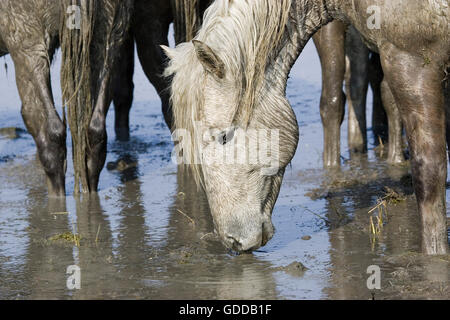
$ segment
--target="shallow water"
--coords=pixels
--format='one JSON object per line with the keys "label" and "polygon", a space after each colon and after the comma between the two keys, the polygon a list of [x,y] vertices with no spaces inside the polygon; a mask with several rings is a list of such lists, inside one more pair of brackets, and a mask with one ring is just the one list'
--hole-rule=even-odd
{"label": "shallow water", "polygon": [[[3,112],[0,125],[0,145],[0,298],[15,299],[61,298],[66,299],[110,298],[189,299],[372,299],[401,298],[449,298],[450,257],[425,257],[420,254],[419,220],[407,166],[392,168],[376,155],[373,143],[366,157],[351,160],[346,149],[346,122],[342,128],[343,169],[339,172],[328,172],[322,169],[322,128],[318,109],[320,94],[320,82],[296,78],[289,80],[288,96],[300,124],[300,144],[291,166],[287,168],[281,192],[273,213],[273,222],[276,228],[274,238],[264,247],[252,254],[232,255],[214,238],[211,218],[204,194],[197,190],[189,176],[171,162],[172,144],[154,95],[145,95],[148,85],[138,73],[137,87],[139,98],[133,107],[131,119],[132,139],[126,143],[116,142],[113,130],[113,111],[108,118],[109,138],[107,166],[102,172],[99,195],[81,199],[69,196],[64,200],[47,199],[44,175],[37,160],[33,140],[25,131],[18,106],[11,103],[17,97],[0,101]],[[369,230],[369,211],[385,193],[385,185],[406,196],[406,201],[388,205],[385,226],[376,242],[371,241]],[[381,290],[370,291],[367,287],[367,267],[374,264],[381,268]],[[68,290],[66,268],[76,264],[81,269],[81,290]],[[53,236],[72,231],[81,235],[80,247],[64,240],[51,240]],[[73,192],[73,170],[69,164],[67,179],[68,195]],[[298,261],[309,269],[303,272],[288,266]]]}

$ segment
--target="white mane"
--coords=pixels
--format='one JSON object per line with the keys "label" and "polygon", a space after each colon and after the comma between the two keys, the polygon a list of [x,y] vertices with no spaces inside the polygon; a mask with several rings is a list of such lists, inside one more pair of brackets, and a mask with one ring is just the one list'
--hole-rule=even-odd
{"label": "white mane", "polygon": [[[265,73],[266,69],[275,59],[279,52],[280,42],[283,37],[288,19],[291,6],[291,0],[216,0],[205,12],[203,25],[195,38],[209,46],[220,58],[224,64],[227,75],[231,76],[239,88],[240,104],[236,109],[234,119],[244,126],[248,125],[255,103],[257,94],[264,84]],[[171,60],[165,74],[173,77],[171,95],[175,129],[183,129],[195,135],[195,122],[200,121],[203,105],[203,82],[205,78],[205,72],[202,65],[198,59],[193,43],[182,43],[169,53]],[[193,157],[197,149],[195,138],[190,145],[183,145],[183,151]]]}

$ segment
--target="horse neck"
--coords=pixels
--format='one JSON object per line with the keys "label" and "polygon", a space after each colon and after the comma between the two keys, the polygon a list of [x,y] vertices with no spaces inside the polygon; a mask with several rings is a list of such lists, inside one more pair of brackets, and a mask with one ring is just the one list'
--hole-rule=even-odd
{"label": "horse neck", "polygon": [[[334,9],[334,0],[293,0],[288,25],[286,29],[285,36],[283,40],[284,44],[273,64],[267,68],[267,75],[266,79],[270,84],[278,87],[283,92],[285,91],[288,77],[290,71],[307,43],[317,30],[328,23],[333,20],[331,14]],[[274,78],[273,74],[277,74]]]}

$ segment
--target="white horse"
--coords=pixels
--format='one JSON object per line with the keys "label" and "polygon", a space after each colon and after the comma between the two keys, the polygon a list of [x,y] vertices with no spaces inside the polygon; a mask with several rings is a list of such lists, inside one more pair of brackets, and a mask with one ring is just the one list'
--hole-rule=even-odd
{"label": "white horse", "polygon": [[[201,159],[197,179],[204,185],[217,231],[226,246],[238,251],[252,250],[264,245],[273,235],[271,213],[279,191],[285,167],[291,160],[298,144],[298,126],[293,111],[285,97],[285,92],[288,74],[306,43],[316,31],[334,19],[338,19],[355,26],[373,50],[379,52],[389,88],[399,107],[408,135],[412,159],[411,163],[415,189],[423,224],[423,251],[432,254],[442,254],[448,251],[445,203],[446,163],[445,140],[445,117],[442,84],[449,61],[450,45],[449,8],[447,0],[362,0],[358,1],[342,0],[216,0],[205,14],[204,24],[195,39],[190,43],[182,44],[175,49],[164,48],[171,60],[165,74],[173,76],[172,97],[175,127],[191,134],[179,139],[185,161],[196,163],[195,159]],[[279,139],[277,151],[269,154],[278,161],[277,170],[267,175],[267,164],[253,161],[234,163],[223,163],[223,152],[216,152],[219,144],[226,150],[236,147],[238,153],[253,153],[267,144],[268,137],[254,133],[261,129],[276,131]],[[367,22],[373,7],[383,14],[378,29],[371,28]],[[247,144],[231,142],[239,139],[234,133],[238,130],[242,133]]]}

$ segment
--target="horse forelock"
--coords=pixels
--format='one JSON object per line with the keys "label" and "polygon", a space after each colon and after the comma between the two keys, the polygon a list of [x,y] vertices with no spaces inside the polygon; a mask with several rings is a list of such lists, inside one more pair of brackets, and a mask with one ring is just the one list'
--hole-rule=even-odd
{"label": "horse forelock", "polygon": [[[292,0],[217,0],[206,10],[203,24],[195,39],[203,42],[213,49],[224,63],[227,77],[233,81],[238,89],[239,104],[235,109],[233,119],[234,123],[245,128],[249,124],[255,104],[262,101],[257,98],[264,86],[266,68],[274,62],[279,51],[289,17]],[[204,100],[203,87],[205,76],[205,72],[196,54],[194,45],[190,42],[181,44],[172,52],[172,56],[165,74],[173,76],[171,88],[171,96],[175,129],[185,130],[192,138],[187,141],[181,142],[185,159],[190,163],[195,163],[195,159],[198,155],[200,141],[194,138],[198,136],[197,129],[197,122],[201,120]],[[193,169],[196,181],[201,184],[201,173],[199,169]]]}

